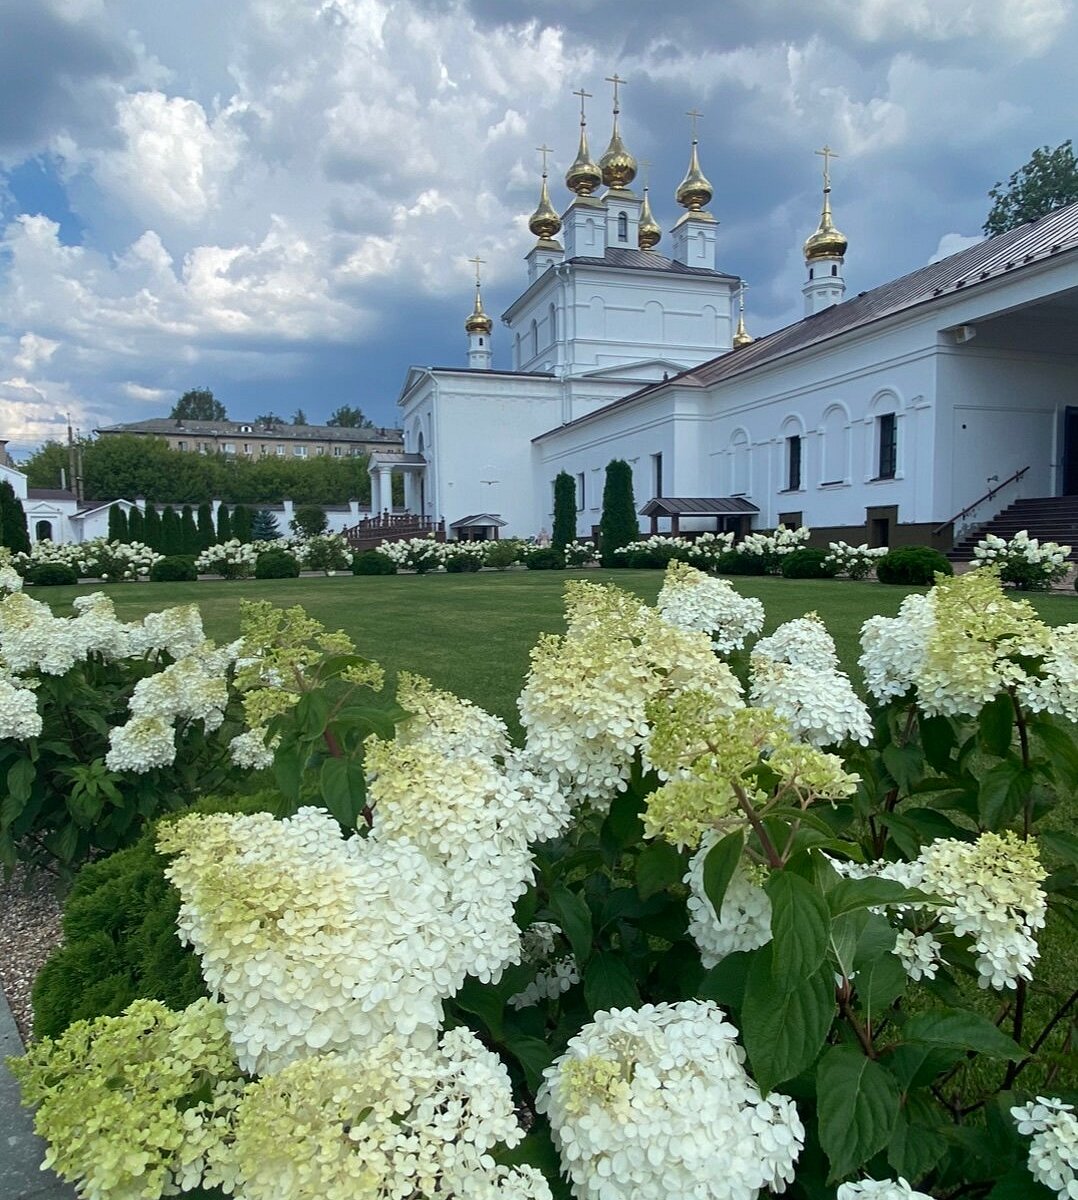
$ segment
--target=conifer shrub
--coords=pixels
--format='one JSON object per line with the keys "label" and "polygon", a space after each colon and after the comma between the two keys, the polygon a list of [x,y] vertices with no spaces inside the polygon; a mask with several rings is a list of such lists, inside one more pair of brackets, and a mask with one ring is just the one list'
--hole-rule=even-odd
{"label": "conifer shrub", "polygon": [[377,550],[367,550],[353,556],[351,567],[353,575],[393,575],[397,573],[397,569],[395,565],[388,557]]}
{"label": "conifer shrub", "polygon": [[834,578],[837,573],[838,565],[828,560],[828,552],[810,547],[794,551],[783,558],[781,570],[783,577],[794,579],[811,579]]}
{"label": "conifer shrub", "polygon": [[213,519],[212,505],[208,503],[201,503],[198,508],[196,520],[199,550],[205,550],[216,543],[216,532]]}
{"label": "conifer shrub", "polygon": [[253,540],[252,527],[252,514],[249,508],[243,504],[239,504],[232,511],[232,536],[236,538],[243,543],[247,543]]}
{"label": "conifer shrub", "polygon": [[954,574],[952,564],[942,553],[930,547],[914,546],[891,550],[878,561],[876,571],[878,582],[919,586],[932,586],[937,573],[950,576]]}
{"label": "conifer shrub", "polygon": [[74,567],[58,562],[45,562],[28,568],[24,577],[25,584],[36,586],[61,586],[78,584],[78,575]]}
{"label": "conifer shrub", "polygon": [[226,505],[222,504],[219,507],[217,517],[217,524],[216,541],[219,543],[230,541],[233,536],[229,511]]}
{"label": "conifer shrub", "polygon": [[128,523],[124,509],[118,503],[110,506],[108,517],[108,541],[125,542],[129,541]]}
{"label": "conifer shrub", "polygon": [[16,553],[29,553],[31,546],[25,512],[11,485],[6,479],[0,482],[0,546],[4,546]]}
{"label": "conifer shrub", "polygon": [[552,545],[560,549],[574,539],[576,534],[577,514],[576,481],[568,472],[562,471],[556,476],[554,483],[554,512]]}
{"label": "conifer shrub", "polygon": [[173,556],[183,553],[181,518],[170,504],[161,512],[161,527],[160,546],[154,547],[167,556]]}
{"label": "conifer shrub", "polygon": [[[56,1036],[76,1020],[118,1014],[136,998],[157,999],[177,1011],[206,994],[196,955],[180,943],[176,931],[180,895],[163,875],[167,862],[155,849],[158,822],[153,822],[135,844],[85,866],[76,877],[64,905],[63,923],[64,941],[51,955],[35,981],[32,994],[35,1038]],[[268,792],[240,798],[204,798],[184,812],[254,812],[271,810],[278,797]],[[163,819],[172,820],[184,813],[174,813]]]}
{"label": "conifer shrub", "polygon": [[601,562],[603,567],[625,566],[624,556],[616,554],[618,549],[637,539],[639,535],[639,526],[633,492],[632,468],[628,462],[618,459],[610,461],[606,469],[600,525],[600,540]]}
{"label": "conifer shrub", "polygon": [[160,559],[152,565],[150,572],[150,579],[154,582],[190,582],[197,581],[197,572],[193,556],[185,555],[172,555]]}
{"label": "conifer shrub", "polygon": [[134,507],[127,513],[127,541],[136,542],[147,544],[145,538],[143,513],[138,507]]}
{"label": "conifer shrub", "polygon": [[200,539],[193,509],[190,505],[184,505],[180,515],[180,540],[181,548],[180,553],[186,556],[196,557],[203,548]]}
{"label": "conifer shrub", "polygon": [[282,536],[275,514],[267,509],[259,509],[252,514],[252,540],[261,541],[267,541],[276,540]]}
{"label": "conifer shrub", "polygon": [[272,549],[264,551],[258,555],[255,566],[255,579],[297,578],[300,573],[300,567],[294,556],[285,550]]}
{"label": "conifer shrub", "polygon": [[153,502],[148,502],[143,518],[143,542],[152,549],[160,552],[162,531],[161,526],[161,518]]}

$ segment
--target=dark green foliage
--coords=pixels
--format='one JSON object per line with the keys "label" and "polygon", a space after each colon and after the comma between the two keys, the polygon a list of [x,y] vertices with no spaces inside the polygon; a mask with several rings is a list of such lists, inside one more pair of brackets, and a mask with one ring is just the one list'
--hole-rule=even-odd
{"label": "dark green foliage", "polygon": [[337,427],[357,428],[367,426],[371,424],[358,407],[343,405],[337,408],[329,417],[325,423],[330,426]]}
{"label": "dark green foliage", "polygon": [[260,509],[254,512],[251,522],[251,540],[260,541],[277,540],[281,535],[276,517],[270,510]]}
{"label": "dark green foliage", "polygon": [[625,566],[641,569],[664,569],[674,558],[688,558],[679,547],[672,544],[632,551],[618,556]]}
{"label": "dark green foliage", "polygon": [[110,506],[108,517],[108,540],[125,543],[129,540],[128,521],[123,507],[117,503]]}
{"label": "dark green foliage", "polygon": [[228,419],[225,407],[217,400],[209,389],[202,388],[186,391],[174,405],[169,417],[177,420],[214,421],[223,421]]}
{"label": "dark green foliage", "polygon": [[163,558],[154,563],[150,571],[150,579],[154,582],[188,582],[197,580],[197,573],[194,563],[194,557],[187,555],[176,555]]}
{"label": "dark green foliage", "polygon": [[504,570],[518,561],[520,556],[520,544],[512,539],[497,541],[488,546],[486,565],[499,570]]}
{"label": "dark green foliage", "polygon": [[294,413],[292,420],[292,426],[304,426],[308,424],[308,420],[305,411],[301,408],[297,408]]}
{"label": "dark green foliage", "polygon": [[143,542],[152,549],[160,551],[162,531],[161,526],[161,518],[154,503],[147,503],[143,516]]}
{"label": "dark green foliage", "polygon": [[325,512],[317,506],[307,505],[296,509],[291,524],[293,531],[304,537],[320,536],[328,530],[328,522]]}
{"label": "dark green foliage", "polygon": [[833,578],[837,572],[837,565],[827,563],[827,551],[810,548],[802,548],[784,556],[782,560],[782,574],[785,578],[800,579],[814,579]]}
{"label": "dark green foliage", "polygon": [[222,543],[231,540],[232,534],[230,515],[227,505],[222,504],[218,507],[217,516],[216,543]]}
{"label": "dark green foliage", "polygon": [[172,556],[183,552],[181,523],[178,515],[172,506],[166,506],[161,514],[161,526],[159,551],[165,555]]}
{"label": "dark green foliage", "polygon": [[236,506],[232,513],[232,535],[245,545],[253,540],[252,531],[252,515],[250,509],[246,506],[241,504]]}
{"label": "dark green foliage", "polygon": [[732,550],[719,555],[716,559],[714,570],[721,574],[732,575],[763,576],[769,574],[767,563],[762,555],[747,554]]}
{"label": "dark green foliage", "polygon": [[1078,165],[1073,152],[1071,139],[1067,140],[1053,150],[1046,146],[1036,149],[1028,162],[1011,176],[1005,185],[1000,181],[988,194],[994,202],[983,228],[987,235],[994,236],[1036,219],[1055,209],[1078,200]]}
{"label": "dark green foliage", "polygon": [[131,508],[127,515],[128,542],[145,543],[144,517],[142,511],[136,506]]}
{"label": "dark green foliage", "polygon": [[181,551],[183,555],[197,556],[202,548],[200,542],[199,535],[192,507],[184,504],[180,517],[180,535]]}
{"label": "dark green foliage", "polygon": [[632,467],[622,459],[610,461],[606,469],[600,526],[600,540],[601,562],[604,567],[622,566],[624,557],[614,552],[639,537],[639,527],[633,491]]}
{"label": "dark green foliage", "polygon": [[552,547],[541,547],[529,550],[524,560],[526,567],[530,570],[560,570],[565,568],[564,555],[560,549]]}
{"label": "dark green foliage", "polygon": [[450,552],[445,559],[444,566],[447,573],[471,573],[478,572],[484,564],[477,556],[465,553],[454,553]]}
{"label": "dark green foliage", "polygon": [[554,547],[561,549],[569,542],[575,539],[577,519],[576,492],[576,482],[570,473],[562,471],[554,479],[554,515],[552,541]]}
{"label": "dark green foliage", "polygon": [[353,575],[393,575],[397,573],[396,565],[385,555],[376,550],[368,550],[363,552],[354,554],[351,567]]}
{"label": "dark green foliage", "polygon": [[[33,989],[34,1037],[55,1037],[75,1020],[117,1014],[136,998],[152,998],[178,1010],[206,994],[195,954],[179,942],[176,931],[180,894],[163,876],[167,861],[155,851],[156,821],[134,845],[84,867],[77,875],[65,903],[63,921],[64,943],[54,951],[37,977]],[[271,811],[276,798],[271,792],[240,798],[200,800],[190,811],[206,813]]]}
{"label": "dark green foliage", "polygon": [[30,552],[30,542],[25,513],[10,483],[5,480],[0,483],[0,546],[5,546],[14,552]]}
{"label": "dark green foliage", "polygon": [[297,578],[300,573],[299,565],[296,560],[291,554],[284,550],[271,549],[264,551],[258,555],[255,567],[255,578],[263,579]]}
{"label": "dark green foliage", "polygon": [[217,543],[216,530],[214,525],[212,504],[202,503],[198,507],[196,520],[199,550],[204,550]]}
{"label": "dark green foliage", "polygon": [[877,580],[882,583],[918,586],[932,586],[935,574],[953,575],[953,567],[947,558],[940,552],[929,547],[907,547],[891,550],[878,561],[876,568]]}
{"label": "dark green foliage", "polygon": [[62,563],[43,563],[30,567],[25,574],[24,581],[27,585],[40,586],[58,586],[74,584],[78,582],[78,576],[75,569]]}

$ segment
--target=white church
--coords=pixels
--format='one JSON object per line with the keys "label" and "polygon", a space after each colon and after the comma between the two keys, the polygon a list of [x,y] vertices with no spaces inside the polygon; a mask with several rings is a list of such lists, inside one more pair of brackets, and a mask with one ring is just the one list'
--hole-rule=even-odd
{"label": "white church", "polygon": [[552,528],[553,478],[564,470],[577,480],[578,536],[590,536],[599,523],[605,467],[615,457],[631,463],[642,531],[770,528],[781,523],[810,525],[818,542],[838,538],[877,545],[934,544],[947,549],[954,537],[1020,498],[1078,494],[1078,204],[1066,208],[851,298],[845,296],[846,239],[833,224],[828,151],[825,147],[822,215],[805,244],[804,319],[756,340],[745,331],[741,278],[719,267],[711,186],[700,167],[696,137],[676,199],[686,212],[668,233],[669,257],[657,248],[663,236],[644,190],[631,190],[639,166],[621,138],[616,76],[613,131],[605,154],[592,161],[581,100],[579,151],[565,178],[571,199],[560,216],[551,202],[545,166],[523,291],[503,315],[513,369],[493,369],[494,321],[483,310],[477,261],[475,308],[466,320],[466,366],[410,369],[399,398],[405,452],[372,456],[373,512],[382,510],[393,472],[404,473],[406,507],[432,524],[444,520],[449,537],[531,536]]}

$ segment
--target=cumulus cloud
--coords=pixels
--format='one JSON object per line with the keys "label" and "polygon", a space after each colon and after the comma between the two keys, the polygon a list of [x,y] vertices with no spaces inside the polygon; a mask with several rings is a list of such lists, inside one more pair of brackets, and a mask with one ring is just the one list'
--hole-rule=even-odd
{"label": "cumulus cloud", "polygon": [[976,245],[984,240],[983,236],[977,235],[966,235],[954,232],[942,235],[935,251],[929,259],[927,263],[933,263]]}

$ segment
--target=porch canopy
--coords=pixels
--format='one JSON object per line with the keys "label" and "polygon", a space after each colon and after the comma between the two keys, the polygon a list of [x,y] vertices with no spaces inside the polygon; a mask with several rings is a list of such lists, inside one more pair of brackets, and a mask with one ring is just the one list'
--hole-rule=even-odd
{"label": "porch canopy", "polygon": [[661,517],[669,518],[670,524],[669,532],[675,536],[681,532],[680,524],[682,519],[691,519],[693,528],[699,530],[706,527],[705,521],[713,518],[715,531],[746,532],[753,516],[759,513],[758,507],[742,497],[735,497],[699,498],[658,497],[649,500],[640,510],[640,514],[651,518],[651,534],[659,533],[658,523]]}
{"label": "porch canopy", "polygon": [[495,540],[499,537],[499,530],[508,523],[497,514],[482,513],[469,515],[451,523],[449,527],[458,541]]}

